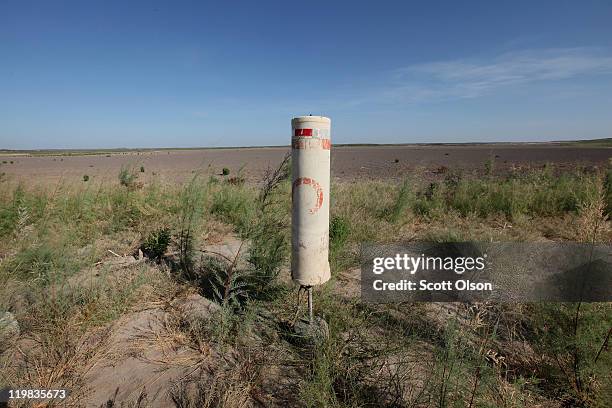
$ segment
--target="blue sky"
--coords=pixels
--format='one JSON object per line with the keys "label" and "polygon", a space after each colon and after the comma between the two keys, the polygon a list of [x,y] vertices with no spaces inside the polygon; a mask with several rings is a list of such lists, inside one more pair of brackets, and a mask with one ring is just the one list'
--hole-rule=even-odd
{"label": "blue sky", "polygon": [[280,145],[290,142],[290,117],[303,114],[323,114],[332,118],[332,138],[335,143],[385,143],[498,141],[533,141],[612,137],[612,2],[606,1],[460,1],[243,2],[117,1],[0,1],[0,148],[21,149],[52,148],[162,147]]}

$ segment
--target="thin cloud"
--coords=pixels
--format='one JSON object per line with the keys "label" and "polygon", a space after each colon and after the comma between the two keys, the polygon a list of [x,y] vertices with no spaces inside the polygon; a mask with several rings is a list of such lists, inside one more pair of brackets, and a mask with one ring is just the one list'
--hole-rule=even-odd
{"label": "thin cloud", "polygon": [[427,63],[414,65],[396,70],[391,75],[392,85],[382,92],[382,98],[389,100],[401,100],[409,102],[421,102],[452,99],[473,98],[492,93],[501,88],[545,81],[556,81],[601,74],[612,74],[612,56],[602,50],[589,48],[533,50],[503,54],[489,61],[459,60]]}

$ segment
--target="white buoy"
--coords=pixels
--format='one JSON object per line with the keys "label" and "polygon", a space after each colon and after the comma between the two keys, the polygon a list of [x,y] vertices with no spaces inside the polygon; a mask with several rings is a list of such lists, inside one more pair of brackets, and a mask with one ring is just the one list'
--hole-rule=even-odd
{"label": "white buoy", "polygon": [[329,247],[330,172],[330,150],[331,146],[330,131],[330,119],[322,116],[300,116],[292,119],[292,256],[291,261],[292,279],[301,285],[309,288],[324,283],[330,279],[330,270],[328,257]]}

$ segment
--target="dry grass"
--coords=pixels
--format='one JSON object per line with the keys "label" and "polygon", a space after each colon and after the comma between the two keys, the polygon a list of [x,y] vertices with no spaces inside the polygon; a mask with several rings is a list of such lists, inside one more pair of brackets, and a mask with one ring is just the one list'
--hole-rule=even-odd
{"label": "dry grass", "polygon": [[[343,272],[357,265],[359,243],[424,240],[545,241],[612,242],[612,231],[608,214],[610,188],[603,173],[556,175],[548,170],[503,178],[466,179],[445,174],[425,182],[418,173],[402,183],[375,181],[334,184],[332,194],[332,215],[343,234],[332,248],[332,282],[317,291],[316,312],[329,322],[330,338],[313,348],[294,342],[290,326],[295,319],[296,292],[285,280],[288,250],[290,185],[285,179],[275,179],[273,188],[261,190],[252,185],[195,177],[189,185],[144,184],[141,188],[126,188],[116,184],[59,184],[47,190],[5,183],[0,194],[0,271],[0,310],[14,313],[21,327],[21,337],[0,351],[0,384],[26,384],[43,388],[70,387],[79,396],[88,376],[101,362],[139,356],[158,366],[181,368],[170,395],[178,407],[244,407],[258,404],[345,407],[372,406],[561,406],[564,402],[598,407],[608,384],[600,372],[609,367],[609,355],[601,337],[610,321],[609,304],[582,308],[576,336],[585,356],[604,349],[596,364],[583,367],[593,381],[577,392],[574,385],[559,380],[559,373],[573,359],[567,345],[554,338],[544,348],[541,316],[554,316],[565,323],[563,309],[540,310],[538,305],[455,305],[446,310],[438,305],[363,305],[352,294],[339,291]],[[194,318],[179,307],[180,301],[212,292],[205,287],[212,282],[201,253],[204,243],[220,243],[231,233],[248,241],[240,283],[246,294],[239,301],[204,318]],[[120,265],[114,254],[132,256],[153,231],[168,229],[173,240],[159,264]],[[160,324],[133,334],[129,348],[114,345],[117,330],[140,315],[153,312],[163,317]],[[127,399],[109,392],[111,406],[147,406],[156,396],[137,389]],[[222,277],[235,269],[220,262],[215,273]],[[184,267],[188,262],[192,279],[185,279]],[[562,357],[555,366],[554,355]]]}

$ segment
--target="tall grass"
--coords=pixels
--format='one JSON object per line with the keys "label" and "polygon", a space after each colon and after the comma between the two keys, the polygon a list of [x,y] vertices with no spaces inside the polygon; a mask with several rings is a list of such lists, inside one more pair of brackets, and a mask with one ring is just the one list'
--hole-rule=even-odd
{"label": "tall grass", "polygon": [[557,177],[553,177],[543,172],[536,172],[516,178],[496,179],[464,179],[457,181],[453,186],[446,183],[431,183],[425,189],[421,189],[414,204],[415,212],[421,215],[430,216],[444,216],[444,211],[455,210],[464,216],[472,214],[482,217],[494,215],[503,215],[510,219],[522,214],[532,216],[554,216],[569,212],[577,212],[580,206],[592,199],[596,194],[597,177],[592,175],[576,174],[564,174]]}

